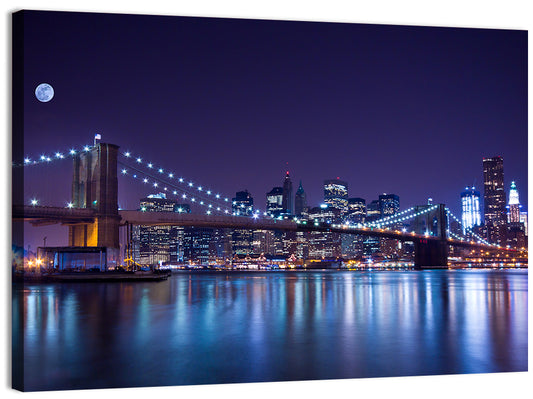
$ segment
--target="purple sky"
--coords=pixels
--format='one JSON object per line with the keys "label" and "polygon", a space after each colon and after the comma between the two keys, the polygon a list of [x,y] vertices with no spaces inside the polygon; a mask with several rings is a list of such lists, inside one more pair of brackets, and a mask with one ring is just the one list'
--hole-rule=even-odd
{"label": "purple sky", "polygon": [[[383,192],[399,194],[401,208],[424,203],[428,197],[447,204],[459,216],[460,191],[473,183],[482,191],[482,157],[503,155],[507,192],[512,179],[517,183],[522,205],[527,204],[527,31],[346,24],[41,12],[27,13],[24,34],[24,154],[33,158],[91,143],[95,133],[100,133],[103,139],[194,182],[231,198],[238,191],[248,188],[260,208],[265,208],[265,193],[282,184],[287,164],[296,190],[301,179],[310,205],[318,205],[322,200],[323,180],[339,177],[349,183],[349,196],[374,200]],[[70,198],[72,166],[68,159],[55,164],[26,169],[24,201],[36,196],[43,204],[63,206]],[[121,176],[119,200],[122,209],[137,209],[139,198],[154,191]],[[46,82],[54,86],[55,96],[49,103],[38,102],[33,93],[38,83]],[[46,230],[38,230],[39,246]]]}

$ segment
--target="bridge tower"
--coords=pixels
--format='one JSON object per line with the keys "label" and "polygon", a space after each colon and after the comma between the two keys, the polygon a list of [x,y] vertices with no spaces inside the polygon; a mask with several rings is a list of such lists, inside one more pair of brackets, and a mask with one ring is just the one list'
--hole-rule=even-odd
{"label": "bridge tower", "polygon": [[74,208],[90,208],[95,210],[96,214],[95,222],[91,224],[83,224],[69,226],[69,246],[108,247],[108,252],[113,249],[119,250],[119,227],[120,217],[118,213],[118,189],[117,166],[118,145],[103,143],[97,143],[95,146],[74,156],[74,169],[72,187],[72,197]]}
{"label": "bridge tower", "polygon": [[[447,268],[449,247],[448,248],[447,237],[448,221],[445,206],[444,204],[437,204],[435,209],[415,217],[411,223],[411,229],[416,233],[422,235],[428,235],[428,238],[422,238],[415,240],[415,269]],[[434,206],[433,204],[415,206],[415,213],[423,211]],[[440,238],[437,240],[433,239],[436,237]]]}

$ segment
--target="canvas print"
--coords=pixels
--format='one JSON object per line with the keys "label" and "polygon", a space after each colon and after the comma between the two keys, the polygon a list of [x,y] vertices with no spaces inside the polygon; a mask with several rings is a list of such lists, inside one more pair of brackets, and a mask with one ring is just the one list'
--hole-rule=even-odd
{"label": "canvas print", "polygon": [[12,284],[12,386],[19,391],[38,391],[510,372],[528,371],[527,31],[515,30],[66,12],[24,10],[13,13]]}

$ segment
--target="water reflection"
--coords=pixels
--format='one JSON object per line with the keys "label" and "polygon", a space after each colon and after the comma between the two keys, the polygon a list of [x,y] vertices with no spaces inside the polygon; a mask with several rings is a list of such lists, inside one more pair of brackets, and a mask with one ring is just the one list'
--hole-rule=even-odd
{"label": "water reflection", "polygon": [[413,271],[407,272],[369,272],[181,273],[164,282],[155,283],[61,284],[14,286],[14,333],[23,336],[26,390],[30,390],[190,384],[415,375],[455,373],[472,373],[527,370],[527,271]]}

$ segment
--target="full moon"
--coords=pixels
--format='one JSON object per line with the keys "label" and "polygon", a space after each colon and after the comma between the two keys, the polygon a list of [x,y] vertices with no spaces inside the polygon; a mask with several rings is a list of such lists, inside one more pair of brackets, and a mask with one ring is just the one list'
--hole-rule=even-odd
{"label": "full moon", "polygon": [[54,95],[54,91],[52,86],[47,83],[42,83],[37,86],[37,87],[35,91],[35,95],[38,100],[42,102],[48,102],[52,99]]}

